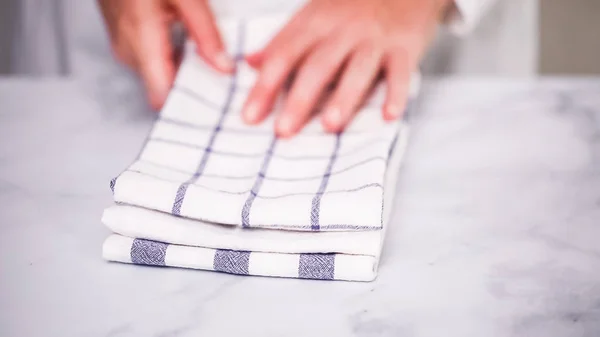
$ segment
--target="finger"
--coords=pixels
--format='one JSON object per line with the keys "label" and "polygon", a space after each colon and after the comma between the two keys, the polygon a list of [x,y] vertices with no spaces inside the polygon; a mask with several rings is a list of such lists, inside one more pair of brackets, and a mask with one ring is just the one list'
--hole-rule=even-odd
{"label": "finger", "polygon": [[321,42],[307,58],[305,62],[300,66],[297,76],[292,86],[289,96],[287,97],[283,111],[276,122],[276,133],[283,137],[288,137],[293,135],[299,131],[308,120],[325,88],[331,81],[350,54],[354,46],[354,38],[347,34],[337,34],[330,38]]}
{"label": "finger", "polygon": [[288,48],[284,47],[273,54],[265,57],[262,62],[262,66],[259,71],[258,79],[249,94],[243,110],[243,116],[247,123],[257,123],[263,120],[269,113],[278,95],[287,79],[305,52],[311,48],[312,44],[308,39],[299,40]]}
{"label": "finger", "polygon": [[131,48],[128,45],[127,47],[122,45],[113,44],[111,48],[114,57],[122,64],[128,67],[132,70],[135,70],[137,66],[136,61],[135,55]]}
{"label": "finger", "polygon": [[279,54],[283,50],[288,49],[288,55],[293,55],[302,54],[311,45],[317,42],[328,35],[335,27],[333,20],[324,20],[314,13],[316,7],[308,5],[303,8],[287,23],[283,27],[278,34],[275,35],[269,43],[260,50],[254,53],[262,56],[263,62],[267,58],[273,57]]}
{"label": "finger", "polygon": [[383,113],[384,119],[389,120],[395,120],[401,116],[406,106],[407,102],[410,81],[410,77],[412,69],[409,54],[403,49],[399,49],[386,55],[385,65],[387,89],[386,96],[386,100]]}
{"label": "finger", "polygon": [[125,22],[129,23],[131,20],[123,20],[122,17],[127,12],[122,3],[116,3],[112,0],[99,0],[98,4],[110,39],[112,56],[118,61],[134,70],[136,65],[135,56],[133,52],[131,43],[128,42],[135,33],[132,35],[131,24],[122,24]]}
{"label": "finger", "polygon": [[323,125],[327,131],[334,132],[339,132],[348,124],[356,113],[359,106],[364,100],[379,72],[383,56],[383,52],[379,49],[367,45],[355,51],[346,66],[336,90],[329,101],[321,117]]}
{"label": "finger", "polygon": [[135,51],[136,65],[142,77],[148,92],[150,102],[153,108],[160,109],[165,101],[174,79],[175,68],[173,62],[173,53],[169,33],[169,27],[167,22],[161,19],[157,12],[148,14],[147,20],[141,21],[138,27]]}
{"label": "finger", "polygon": [[233,72],[235,65],[233,58],[226,53],[219,31],[216,25],[215,20],[207,0],[174,0],[175,4],[180,15],[192,38],[195,42],[198,48],[198,52],[203,59],[221,72],[229,73]]}
{"label": "finger", "polygon": [[260,122],[269,114],[280,91],[287,78],[298,63],[313,47],[323,37],[323,30],[317,29],[312,29],[301,23],[305,21],[310,21],[310,17],[298,16],[289,23],[271,42],[260,54],[260,61],[261,65],[257,81],[251,90],[245,103],[243,111],[243,116],[246,122],[252,124]]}

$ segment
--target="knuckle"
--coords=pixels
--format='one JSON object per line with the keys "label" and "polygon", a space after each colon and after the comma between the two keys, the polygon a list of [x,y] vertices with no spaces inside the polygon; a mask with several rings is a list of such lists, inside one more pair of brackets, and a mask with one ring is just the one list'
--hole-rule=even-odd
{"label": "knuckle", "polygon": [[253,90],[252,93],[255,96],[262,96],[266,95],[271,91],[272,87],[269,82],[264,80],[264,78],[262,78],[258,81],[257,81]]}
{"label": "knuckle", "polygon": [[288,72],[291,67],[291,57],[285,54],[277,54],[270,56],[266,56],[263,62],[265,66],[261,73],[259,82],[266,87],[270,88],[276,85]]}
{"label": "knuckle", "polygon": [[356,51],[361,57],[374,55],[378,53],[382,49],[382,45],[379,41],[372,39],[362,39],[357,42]]}
{"label": "knuckle", "polygon": [[275,74],[267,72],[263,72],[255,83],[252,92],[253,95],[264,96],[268,95],[275,90],[276,87],[279,80],[278,76]]}
{"label": "knuckle", "polygon": [[331,25],[331,18],[327,16],[320,15],[316,15],[307,19],[306,28],[307,29],[313,31],[318,31],[330,25]]}
{"label": "knuckle", "polygon": [[405,44],[401,43],[396,43],[390,48],[389,53],[389,57],[397,61],[404,61],[408,59],[410,54],[410,48],[408,48]]}
{"label": "knuckle", "polygon": [[351,19],[351,25],[350,27],[352,31],[360,36],[366,37],[367,36],[372,38],[386,35],[387,31],[384,25],[374,15],[366,14],[360,14],[355,17]]}
{"label": "knuckle", "polygon": [[303,106],[313,101],[321,92],[321,85],[313,86],[315,85],[308,85],[309,81],[301,81],[303,82],[298,81],[298,83],[295,83],[291,97],[291,100],[297,104]]}
{"label": "knuckle", "polygon": [[268,63],[268,70],[276,72],[279,72],[288,67],[292,62],[292,58],[290,54],[286,52],[277,52],[267,56],[266,58]]}
{"label": "knuckle", "polygon": [[366,32],[373,38],[380,38],[385,36],[389,34],[388,33],[384,26],[378,22],[374,20],[366,20],[368,21],[363,24],[367,27]]}
{"label": "knuckle", "polygon": [[324,49],[320,52],[316,52],[312,55],[310,61],[306,62],[306,66],[304,66],[304,71],[307,75],[312,77],[321,75],[328,71],[331,67],[335,66],[336,60],[330,57],[331,53],[329,53],[327,49]]}

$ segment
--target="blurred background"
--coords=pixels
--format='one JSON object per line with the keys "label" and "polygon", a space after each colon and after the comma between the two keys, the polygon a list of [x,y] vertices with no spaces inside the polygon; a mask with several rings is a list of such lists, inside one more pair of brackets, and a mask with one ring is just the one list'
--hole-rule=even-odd
{"label": "blurred background", "polygon": [[[499,0],[468,37],[459,38],[441,30],[434,49],[424,63],[424,73],[431,75],[490,75],[515,76],[600,74],[600,21],[596,19],[600,13],[600,0]],[[112,74],[123,74],[124,69],[113,62],[100,16],[94,0],[1,0],[0,5],[0,75],[29,75],[110,78]]]}

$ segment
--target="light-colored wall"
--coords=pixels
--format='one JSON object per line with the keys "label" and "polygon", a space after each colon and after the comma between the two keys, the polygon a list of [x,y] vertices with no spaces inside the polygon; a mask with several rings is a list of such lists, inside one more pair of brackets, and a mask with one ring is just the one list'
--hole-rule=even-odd
{"label": "light-colored wall", "polygon": [[[426,61],[427,73],[444,75],[457,73],[463,75],[534,76],[537,71],[538,57],[537,43],[538,37],[538,0],[498,0],[472,33],[466,37],[459,37],[453,36],[447,32],[439,35],[436,46]],[[441,54],[444,58],[437,58]]]}
{"label": "light-colored wall", "polygon": [[600,0],[542,0],[540,6],[541,27],[540,44],[540,73],[545,74],[600,74]]}
{"label": "light-colored wall", "polygon": [[[460,40],[445,34],[440,37],[441,47],[434,51],[436,55],[443,54],[446,61],[428,60],[425,64],[427,73],[432,74],[458,73],[463,74],[525,75],[532,74],[600,74],[600,39],[598,35],[600,31],[600,0],[499,0],[502,5],[495,8],[485,19],[471,37]],[[28,34],[21,29],[17,32],[19,26],[19,9],[25,2],[36,5],[46,5],[57,0],[0,0],[0,74],[9,74],[11,68],[21,74],[28,74],[19,64],[24,56],[17,59],[11,56],[15,48],[15,34],[21,37]],[[85,40],[90,39],[90,31],[98,32],[98,19],[93,0],[69,1],[68,8],[76,22],[77,37],[85,34]],[[495,29],[499,32],[498,36],[490,44],[489,33]],[[50,55],[46,55],[45,60],[52,62]],[[40,37],[44,41],[48,41],[47,37]]]}
{"label": "light-colored wall", "polygon": [[11,61],[11,51],[12,39],[17,16],[16,9],[18,0],[0,0],[0,74],[5,74],[9,72]]}

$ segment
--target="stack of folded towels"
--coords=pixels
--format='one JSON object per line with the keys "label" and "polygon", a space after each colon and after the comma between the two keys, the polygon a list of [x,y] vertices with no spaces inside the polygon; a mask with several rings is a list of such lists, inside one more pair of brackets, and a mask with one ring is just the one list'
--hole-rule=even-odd
{"label": "stack of folded towels", "polygon": [[[280,139],[273,134],[273,117],[256,127],[243,124],[240,111],[257,73],[238,56],[264,45],[282,24],[277,18],[240,22],[234,20],[220,22],[220,28],[229,51],[239,57],[234,75],[218,75],[196,55],[193,44],[189,43],[174,86],[139,155],[127,169],[111,181],[115,204],[104,211],[102,222],[114,233],[104,242],[103,255],[106,260],[134,264],[192,268],[237,274],[331,280],[370,281],[375,279],[384,236],[389,223],[398,172],[407,137],[406,122],[384,122],[381,117],[382,90],[376,90],[351,125],[341,134],[326,133],[317,120],[311,122],[296,138]],[[413,84],[412,96],[418,86]]]}

